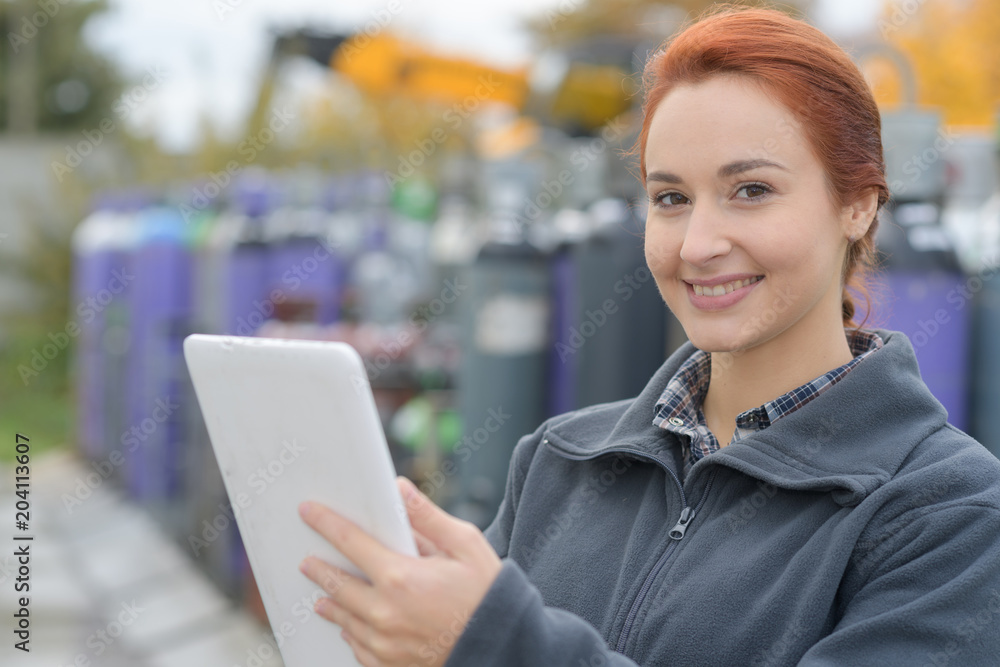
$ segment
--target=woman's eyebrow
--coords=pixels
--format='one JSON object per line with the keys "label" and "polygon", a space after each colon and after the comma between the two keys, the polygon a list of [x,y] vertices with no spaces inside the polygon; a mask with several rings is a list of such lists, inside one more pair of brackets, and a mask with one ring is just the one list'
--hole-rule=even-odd
{"label": "woman's eyebrow", "polygon": [[[788,168],[776,162],[765,159],[750,160],[733,162],[720,167],[717,173],[720,178],[727,178],[751,170],[766,167],[773,167],[787,171]],[[647,175],[646,182],[648,183],[654,181],[675,184],[679,184],[683,183],[683,179],[679,176],[668,172],[656,171]]]}
{"label": "woman's eyebrow", "polygon": [[719,177],[727,177],[755,169],[765,167],[775,167],[783,170],[788,171],[787,167],[767,159],[756,159],[752,160],[742,161],[735,162],[725,165],[718,170]]}
{"label": "woman's eyebrow", "polygon": [[646,182],[656,181],[675,184],[679,184],[683,182],[679,176],[670,173],[657,171],[647,174]]}

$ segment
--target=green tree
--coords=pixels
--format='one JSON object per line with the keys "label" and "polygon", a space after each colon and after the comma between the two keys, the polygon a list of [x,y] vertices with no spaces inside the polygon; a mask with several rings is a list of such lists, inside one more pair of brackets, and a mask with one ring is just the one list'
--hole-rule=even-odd
{"label": "green tree", "polygon": [[[16,198],[16,210],[4,211],[8,221],[20,217],[27,233],[15,247],[4,235],[0,251],[0,278],[30,288],[30,301],[22,311],[6,313],[0,331],[0,428],[4,433],[25,432],[32,438],[34,452],[67,442],[72,414],[68,376],[71,354],[65,351],[51,359],[44,371],[26,385],[17,368],[31,363],[32,355],[65,329],[69,312],[71,269],[70,235],[73,224],[86,214],[91,187],[74,174],[51,191],[55,206],[45,206],[25,195]],[[5,43],[0,48],[0,128],[10,136],[24,135],[39,138],[70,134],[98,127],[122,92],[123,80],[112,65],[92,49],[83,36],[86,21],[108,8],[105,0],[64,1],[8,0],[0,3],[0,35]],[[10,449],[3,449],[5,459],[11,455]]]}
{"label": "green tree", "polygon": [[[540,47],[567,48],[597,36],[609,36],[660,41],[668,37],[687,20],[698,16],[711,6],[722,4],[709,0],[564,0],[526,23],[530,31]],[[814,0],[791,0],[780,5],[762,0],[741,0],[728,5],[777,7],[799,16],[805,16],[814,7]]]}
{"label": "green tree", "polygon": [[77,2],[22,0],[8,0],[0,4],[0,33],[5,43],[0,52],[0,127],[12,131],[57,131],[96,127],[122,90],[122,80],[112,64],[90,47],[83,38],[83,27],[89,19],[107,9],[107,0],[88,0]]}

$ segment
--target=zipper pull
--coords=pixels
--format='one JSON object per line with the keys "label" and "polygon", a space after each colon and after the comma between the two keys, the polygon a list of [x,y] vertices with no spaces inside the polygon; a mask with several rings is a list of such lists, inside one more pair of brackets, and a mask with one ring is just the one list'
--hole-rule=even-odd
{"label": "zipper pull", "polygon": [[687,526],[694,516],[694,512],[690,507],[686,506],[682,511],[679,519],[676,525],[670,530],[669,535],[672,539],[679,540],[684,536]]}

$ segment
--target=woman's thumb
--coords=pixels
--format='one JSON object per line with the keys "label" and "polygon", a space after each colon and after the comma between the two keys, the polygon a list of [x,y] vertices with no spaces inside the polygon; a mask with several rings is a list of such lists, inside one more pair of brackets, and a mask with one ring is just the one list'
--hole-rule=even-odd
{"label": "woman's thumb", "polygon": [[401,476],[396,479],[408,513],[412,528],[433,542],[435,546],[453,556],[458,556],[464,553],[469,523],[452,516],[440,508],[424,494],[407,478]]}

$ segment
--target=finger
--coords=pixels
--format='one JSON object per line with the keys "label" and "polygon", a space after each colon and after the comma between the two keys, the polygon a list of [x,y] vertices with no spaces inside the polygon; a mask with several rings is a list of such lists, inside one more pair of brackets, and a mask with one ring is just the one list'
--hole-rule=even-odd
{"label": "finger", "polygon": [[346,632],[347,626],[350,622],[350,616],[345,610],[330,599],[331,598],[321,597],[315,603],[313,609],[316,614],[325,619],[339,626]]}
{"label": "finger", "polygon": [[328,598],[320,598],[314,606],[314,610],[318,615],[342,628],[340,635],[349,645],[362,665],[376,665],[380,664],[372,653],[356,638],[367,631],[364,623]]}
{"label": "finger", "polygon": [[416,531],[413,531],[413,535],[420,555],[426,557],[436,556],[444,554],[431,540]]}
{"label": "finger", "polygon": [[338,604],[350,612],[363,618],[367,618],[367,613],[373,606],[377,600],[377,595],[370,584],[316,557],[310,556],[303,560],[300,566],[300,571],[317,584]]}
{"label": "finger", "polygon": [[[437,555],[442,555],[445,553],[435,545],[433,541],[427,538],[414,528],[412,532],[419,554],[426,557]],[[405,502],[409,490],[413,485],[409,479],[402,476],[397,476],[396,481],[398,489]]]}
{"label": "finger", "polygon": [[473,555],[468,552],[469,538],[474,526],[468,522],[455,518],[437,506],[411,482],[402,476],[396,479],[400,486],[411,524],[415,532],[420,533],[427,538],[439,549],[455,557]]}
{"label": "finger", "polygon": [[382,663],[366,648],[359,642],[348,632],[345,630],[340,633],[342,637],[354,651],[355,656],[363,667],[381,667]]}
{"label": "finger", "polygon": [[376,579],[377,573],[387,568],[400,556],[387,548],[352,522],[319,503],[311,502],[302,502],[299,507],[300,515],[307,524],[322,536],[372,580]]}

